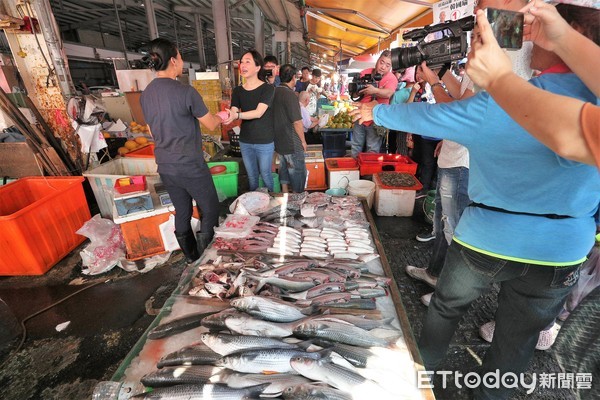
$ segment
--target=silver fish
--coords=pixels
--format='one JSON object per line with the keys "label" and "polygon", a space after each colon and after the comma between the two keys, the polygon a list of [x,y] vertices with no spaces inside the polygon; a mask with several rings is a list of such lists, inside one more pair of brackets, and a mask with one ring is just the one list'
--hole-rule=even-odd
{"label": "silver fish", "polygon": [[375,382],[367,379],[360,375],[346,368],[334,364],[325,360],[315,360],[308,358],[299,357],[291,360],[290,363],[293,369],[307,378],[327,383],[335,388],[351,394],[351,399],[393,399],[394,397]]}
{"label": "silver fish", "polygon": [[181,384],[197,384],[208,383],[213,375],[220,373],[224,369],[211,365],[194,365],[190,366],[175,366],[163,368],[145,375],[141,379],[141,383],[146,386],[154,388],[170,386]]}
{"label": "silver fish", "polygon": [[239,310],[261,319],[274,322],[290,322],[299,320],[315,310],[303,310],[285,301],[273,298],[267,298],[263,296],[248,296],[231,300],[230,305]]}
{"label": "silver fish", "polygon": [[242,313],[240,314],[242,315],[229,317],[225,319],[225,323],[228,329],[234,332],[242,335],[246,335],[270,337],[277,337],[281,338],[293,335],[293,329],[296,324],[294,323],[278,323],[261,320]]}
{"label": "silver fish", "polygon": [[188,384],[156,389],[151,392],[139,394],[132,397],[133,399],[154,400],[242,400],[250,398],[257,398],[269,384],[263,384],[240,389],[231,388],[223,384],[196,384],[190,385]]}
{"label": "silver fish", "polygon": [[295,335],[299,337],[316,338],[320,338],[361,347],[369,347],[373,346],[386,347],[389,345],[388,341],[374,336],[367,331],[357,327],[349,323],[332,321],[312,321],[308,320],[301,323],[295,327],[293,331]]}
{"label": "silver fish", "polygon": [[282,395],[285,400],[352,400],[352,396],[345,392],[327,386],[312,384],[302,384],[288,387],[283,391]]}
{"label": "silver fish", "polygon": [[225,374],[221,374],[218,376],[219,382],[224,383],[233,388],[241,388],[266,383],[271,383],[262,393],[262,396],[267,397],[277,396],[281,395],[286,388],[311,382],[306,378],[296,374],[274,374],[270,375],[260,374],[249,374],[234,372]]}
{"label": "silver fish", "polygon": [[320,314],[311,317],[307,320],[340,320],[344,322],[349,323],[358,327],[365,330],[370,330],[378,328],[396,330],[395,328],[390,325],[394,318],[378,319],[370,319],[363,315],[341,314]]}
{"label": "silver fish", "polygon": [[281,340],[274,338],[258,336],[238,335],[234,335],[223,333],[205,333],[200,337],[203,343],[214,352],[224,356],[243,350],[254,348],[267,348],[271,347],[284,348],[297,348],[298,346],[292,343],[287,343]]}
{"label": "silver fish", "polygon": [[310,353],[297,348],[263,348],[259,349],[248,349],[233,353],[223,357],[219,360],[215,362],[216,366],[228,368],[237,372],[270,374],[281,373],[295,373],[294,369],[290,365],[290,360],[295,357],[300,357],[314,359],[319,359],[326,356],[331,351],[327,350]]}
{"label": "silver fish", "polygon": [[204,318],[201,323],[202,326],[215,331],[227,329],[225,324],[225,320],[229,317],[242,315],[243,314],[233,308],[229,308]]}
{"label": "silver fish", "polygon": [[294,299],[301,300],[310,299],[324,294],[331,293],[336,293],[345,291],[345,284],[340,282],[331,282],[318,285],[306,291],[292,294],[286,296]]}
{"label": "silver fish", "polygon": [[157,326],[148,333],[148,339],[153,339],[151,340],[159,339],[180,333],[201,326],[201,323],[204,318],[215,313],[197,313],[193,314],[189,314],[179,318],[174,319],[170,321]]}
{"label": "silver fish", "polygon": [[276,277],[278,276],[265,277],[257,276],[249,273],[247,276],[250,279],[258,281],[258,285],[254,292],[259,292],[262,287],[266,284],[278,287],[292,293],[298,292],[306,290],[315,286],[315,283],[309,281],[291,278],[292,277]]}
{"label": "silver fish", "polygon": [[171,366],[192,365],[202,365],[211,364],[222,356],[201,343],[199,343],[184,347],[172,353],[167,354],[158,361],[157,367],[160,368]]}

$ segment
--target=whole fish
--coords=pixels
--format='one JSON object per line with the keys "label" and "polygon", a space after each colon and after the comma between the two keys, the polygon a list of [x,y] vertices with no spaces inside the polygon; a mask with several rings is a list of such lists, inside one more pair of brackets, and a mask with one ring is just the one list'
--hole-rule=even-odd
{"label": "whole fish", "polygon": [[243,314],[233,308],[229,308],[219,312],[206,317],[202,320],[201,325],[207,328],[212,331],[216,331],[228,329],[225,324],[225,320],[229,317],[242,315]]}
{"label": "whole fish", "polygon": [[269,384],[263,384],[245,388],[237,389],[231,388],[223,384],[198,384],[190,385],[188,384],[156,389],[151,392],[139,394],[132,397],[133,399],[154,400],[244,400],[250,398],[257,398]]}
{"label": "whole fish", "polygon": [[344,322],[349,323],[358,327],[365,330],[370,330],[378,328],[388,329],[393,330],[397,330],[390,325],[394,318],[378,319],[370,319],[363,315],[339,314],[319,314],[306,319],[311,321],[322,320],[340,320]]}
{"label": "whole fish", "polygon": [[355,299],[353,298],[346,302],[334,303],[328,304],[327,307],[332,308],[345,308],[349,309],[370,310],[376,310],[376,303],[375,299]]}
{"label": "whole fish", "polygon": [[301,323],[294,328],[293,332],[297,337],[314,338],[320,338],[361,347],[370,347],[374,346],[385,347],[389,345],[388,341],[374,336],[367,331],[345,322],[341,321],[325,321],[321,320],[313,321],[308,320]]}
{"label": "whole fish", "polygon": [[236,352],[223,357],[219,360],[215,362],[215,366],[224,367],[238,372],[249,373],[276,374],[287,373],[295,373],[294,369],[290,365],[290,360],[295,357],[300,357],[314,359],[319,359],[327,356],[331,351],[325,350],[311,353],[297,348],[261,348],[259,349],[249,349]]}
{"label": "whole fish", "polygon": [[290,361],[292,368],[300,374],[308,378],[326,383],[340,390],[351,394],[351,399],[375,399],[379,400],[384,399],[399,399],[386,391],[374,381],[369,380],[358,374],[346,368],[334,364],[325,360],[314,360],[309,358],[297,357]]}
{"label": "whole fish", "polygon": [[280,338],[290,336],[293,334],[293,330],[296,323],[278,323],[261,320],[242,313],[240,316],[232,316],[225,319],[225,323],[228,329],[236,333],[243,335],[259,336]]}
{"label": "whole fish", "polygon": [[366,288],[358,289],[357,291],[361,298],[365,299],[372,298],[383,297],[387,296],[387,292],[385,288],[381,287],[378,287],[374,288]]}
{"label": "whole fish", "polygon": [[286,400],[351,400],[353,399],[351,395],[345,392],[327,386],[308,383],[288,387],[283,390],[282,397]]}
{"label": "whole fish", "polygon": [[173,335],[201,326],[202,320],[206,317],[213,314],[213,312],[209,313],[199,313],[189,314],[157,326],[148,333],[148,339],[153,339],[151,340],[159,339]]}
{"label": "whole fish", "polygon": [[275,276],[265,277],[258,276],[248,273],[247,276],[250,279],[258,281],[258,285],[254,292],[259,292],[262,287],[266,284],[278,287],[292,293],[299,292],[306,290],[315,286],[313,282],[291,278],[292,277],[279,277]]}
{"label": "whole fish", "polygon": [[182,384],[199,384],[208,383],[213,375],[220,373],[224,369],[211,365],[194,365],[190,366],[175,366],[163,368],[145,375],[141,379],[141,383],[146,386],[154,388],[170,386]]}
{"label": "whole fish", "polygon": [[[338,293],[328,293],[317,296],[310,299],[304,300],[311,303],[309,304],[314,307],[317,306],[327,306],[333,304],[345,303],[350,301],[352,297],[351,293],[345,292]],[[303,300],[298,301],[302,302]]]}
{"label": "whole fish", "polygon": [[405,354],[391,349],[380,347],[363,348],[355,346],[339,343],[317,341],[317,345],[324,346],[333,352],[340,355],[354,366],[360,368],[386,368],[390,365],[399,365]]}
{"label": "whole fish", "polygon": [[218,377],[220,383],[226,383],[229,387],[236,388],[242,388],[259,384],[267,383],[271,384],[262,392],[262,396],[267,397],[273,397],[281,395],[286,388],[311,382],[306,378],[300,375],[294,374],[274,374],[270,375],[260,374],[250,374],[234,372],[224,374],[220,374]]}
{"label": "whole fish", "polygon": [[160,368],[171,366],[192,365],[202,365],[211,364],[222,356],[215,352],[202,343],[197,343],[182,348],[172,353],[167,354],[158,361],[157,367]]}
{"label": "whole fish", "polygon": [[271,347],[284,348],[297,348],[298,346],[292,343],[287,343],[275,338],[258,336],[236,335],[221,333],[204,333],[201,337],[202,342],[213,351],[223,356],[243,350],[254,348],[267,348]]}
{"label": "whole fish", "polygon": [[311,309],[304,310],[299,308],[288,302],[273,298],[267,298],[263,296],[247,296],[249,297],[237,298],[230,301],[230,305],[239,310],[266,321],[279,322],[289,322],[296,321],[317,310]]}
{"label": "whole fish", "polygon": [[301,300],[309,299],[325,294],[342,292],[346,290],[345,284],[340,282],[332,282],[328,283],[324,283],[302,292],[290,294],[287,296],[294,299]]}

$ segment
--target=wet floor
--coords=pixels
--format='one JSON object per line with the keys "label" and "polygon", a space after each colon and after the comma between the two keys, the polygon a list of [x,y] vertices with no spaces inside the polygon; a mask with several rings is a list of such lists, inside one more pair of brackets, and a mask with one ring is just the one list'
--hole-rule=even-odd
{"label": "wet floor", "polygon": [[[82,276],[78,253],[79,248],[41,277],[0,277],[0,298],[4,300],[17,320],[21,320],[88,285],[99,284],[74,296],[68,300],[27,322],[27,339],[18,353],[14,352],[20,336],[0,347],[0,398],[24,400],[67,399],[90,399],[94,387],[99,381],[109,380],[130,350],[153,320],[157,311],[175,288],[185,267],[181,254],[177,253],[165,264],[145,274],[129,273],[117,268],[97,277]],[[403,271],[407,264],[425,266],[431,253],[432,243],[419,243],[413,237],[432,228],[423,222],[419,202],[413,218],[376,217],[377,227],[415,335],[419,334],[426,309],[418,299],[430,290],[427,285],[412,280]],[[461,322],[443,368],[468,372],[475,368],[488,346],[477,334],[478,325],[492,319],[497,294],[493,290],[489,295],[479,298]],[[537,390],[532,394],[517,393],[514,399],[551,400],[567,400],[574,397],[566,390]],[[560,372],[551,352],[536,351],[530,372]],[[438,399],[459,400],[471,398],[468,391],[454,387],[443,390],[438,387],[433,391]],[[63,332],[56,332],[56,325],[68,321],[72,322]]]}

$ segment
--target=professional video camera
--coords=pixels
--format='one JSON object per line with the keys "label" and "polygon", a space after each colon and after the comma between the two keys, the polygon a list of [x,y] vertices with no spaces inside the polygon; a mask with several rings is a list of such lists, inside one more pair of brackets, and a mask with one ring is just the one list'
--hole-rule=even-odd
{"label": "professional video camera", "polygon": [[[396,48],[391,50],[392,69],[396,70],[409,67],[420,64],[424,60],[430,68],[435,68],[451,62],[459,60],[465,57],[468,49],[466,35],[466,31],[472,30],[475,22],[473,16],[469,16],[455,21],[449,21],[434,25],[429,25],[422,28],[409,31],[403,34],[403,40],[409,40],[418,41],[417,46],[402,48]],[[430,34],[437,32],[441,32],[444,37],[440,39],[425,42],[425,37]]]}
{"label": "professional video camera", "polygon": [[361,90],[365,89],[367,85],[378,86],[378,82],[382,79],[382,75],[378,73],[373,74],[365,74],[362,78],[358,72],[353,74],[349,74],[349,77],[353,78],[352,82],[348,83],[348,90],[350,97],[352,101],[359,101],[365,96],[359,93]]}

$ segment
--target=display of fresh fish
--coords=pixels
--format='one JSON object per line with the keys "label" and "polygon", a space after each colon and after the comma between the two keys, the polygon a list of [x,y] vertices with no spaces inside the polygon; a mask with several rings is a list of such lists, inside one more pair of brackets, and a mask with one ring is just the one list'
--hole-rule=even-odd
{"label": "display of fresh fish", "polygon": [[375,382],[367,379],[360,375],[348,369],[334,364],[325,360],[315,360],[308,358],[297,357],[291,360],[290,364],[298,373],[310,379],[327,383],[335,388],[351,394],[352,399],[375,399],[379,400],[384,399],[393,399],[398,400],[398,397],[394,397]]}
{"label": "display of fresh fish", "polygon": [[319,306],[328,306],[333,304],[346,303],[352,299],[351,293],[345,292],[338,293],[328,293],[317,296],[306,300],[312,307]]}
{"label": "display of fresh fish", "polygon": [[385,288],[381,287],[378,287],[374,288],[366,288],[358,289],[357,291],[361,298],[365,299],[372,298],[383,297],[387,296],[387,292]]}
{"label": "display of fresh fish", "polygon": [[351,400],[353,399],[351,395],[347,393],[331,387],[317,384],[301,384],[299,385],[291,385],[283,390],[282,397],[286,400]]}
{"label": "display of fresh fish", "polygon": [[249,373],[275,374],[278,373],[295,373],[294,369],[290,365],[290,360],[295,357],[300,357],[314,359],[319,359],[327,356],[331,351],[327,350],[316,352],[307,352],[298,348],[261,348],[257,349],[249,349],[236,352],[223,357],[219,360],[215,362],[216,366],[224,367],[238,372]]}
{"label": "display of fresh fish", "polygon": [[328,283],[324,283],[302,292],[292,294],[288,294],[287,298],[288,297],[295,299],[300,300],[310,299],[324,294],[331,293],[335,293],[342,292],[346,290],[345,284],[340,282],[330,282]]}
{"label": "display of fresh fish", "polygon": [[218,374],[219,383],[224,383],[233,388],[242,388],[259,384],[269,383],[270,384],[262,393],[262,397],[273,397],[281,395],[286,388],[309,383],[310,380],[300,375],[294,374],[271,374],[267,375],[263,374],[252,374],[233,372]]}
{"label": "display of fresh fish", "polygon": [[358,255],[356,253],[348,252],[345,252],[341,253],[336,253],[334,257],[334,259],[345,259],[354,260],[358,259]]}
{"label": "display of fresh fish", "polygon": [[250,387],[235,389],[223,384],[207,384],[179,385],[163,388],[159,388],[149,392],[136,395],[131,399],[154,400],[244,400],[252,398],[257,398],[268,385],[270,384],[266,383]]}
{"label": "display of fresh fish", "polygon": [[350,265],[341,263],[339,262],[332,262],[327,264],[326,268],[334,270],[339,272],[343,274],[348,277],[353,278],[353,279],[360,278],[361,274],[360,270]]}
{"label": "display of fresh fish", "polygon": [[191,365],[205,365],[212,364],[222,356],[215,352],[202,343],[196,343],[182,348],[174,352],[167,354],[158,361],[157,366],[159,368],[172,366]]}
{"label": "display of fresh fish", "polygon": [[312,270],[301,271],[297,271],[290,275],[292,277],[301,280],[309,280],[316,284],[321,284],[325,283],[329,281],[329,275],[310,269]]}
{"label": "display of fresh fish", "polygon": [[201,326],[202,319],[215,313],[211,312],[209,313],[199,313],[189,314],[162,324],[157,326],[148,333],[148,338],[154,340],[159,339],[180,333]]}
{"label": "display of fresh fish", "polygon": [[214,375],[219,373],[224,369],[211,365],[188,365],[184,366],[178,366],[166,367],[145,375],[141,379],[141,383],[146,386],[154,388],[185,384],[201,384],[210,382],[210,378]]}
{"label": "display of fresh fish", "polygon": [[390,325],[394,318],[376,319],[370,319],[363,315],[341,314],[319,314],[310,317],[312,318],[308,319],[313,321],[322,320],[340,320],[344,322],[349,323],[360,328],[368,331],[374,329],[379,328],[396,330]]}
{"label": "display of fresh fish", "polygon": [[373,299],[357,299],[353,298],[349,300],[350,301],[331,304],[328,304],[327,307],[332,308],[358,309],[361,310],[376,310],[376,301]]}
{"label": "display of fresh fish", "polygon": [[311,309],[301,309],[290,303],[285,301],[273,298],[269,298],[262,296],[251,296],[247,297],[234,299],[230,301],[230,305],[239,310],[247,313],[257,318],[268,321],[277,322],[291,322],[296,321],[315,311]]}
{"label": "display of fresh fish", "polygon": [[311,270],[314,271],[322,273],[327,275],[328,277],[328,281],[331,282],[345,282],[347,278],[346,277],[346,276],[334,270],[327,268],[315,268]]}
{"label": "display of fresh fish", "polygon": [[314,321],[308,320],[299,324],[294,328],[293,332],[297,337],[310,338],[320,338],[342,343],[363,347],[369,347],[373,346],[386,347],[389,345],[388,341],[374,336],[367,331],[357,327],[349,323],[332,321],[326,321],[320,320]]}
{"label": "display of fresh fish", "polygon": [[298,346],[293,343],[287,343],[281,340],[275,338],[256,336],[235,335],[223,333],[204,333],[201,337],[202,342],[211,350],[223,356],[243,350],[254,348],[267,348],[271,347],[282,348],[297,348]]}

